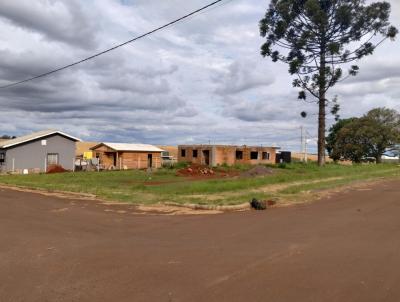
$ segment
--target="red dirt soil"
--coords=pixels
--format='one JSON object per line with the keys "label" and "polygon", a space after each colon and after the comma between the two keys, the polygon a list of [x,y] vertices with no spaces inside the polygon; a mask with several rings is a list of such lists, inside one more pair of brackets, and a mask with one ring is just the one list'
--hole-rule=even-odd
{"label": "red dirt soil", "polygon": [[68,172],[68,170],[64,169],[62,166],[58,165],[50,165],[47,170],[47,173],[50,174],[57,173],[61,173]]}
{"label": "red dirt soil", "polygon": [[251,211],[213,215],[171,216],[139,213],[132,205],[106,205],[93,201],[69,200],[35,194],[0,189],[0,302],[28,301],[33,302],[55,301],[62,302],[72,301],[87,302],[97,301],[140,302],[156,301],[187,302],[262,302],[266,301],[281,302],[295,301],[300,302],[320,301],[327,302],[370,302],[374,301],[400,302],[400,270],[395,268],[400,266],[400,181],[393,181],[340,193],[313,203],[261,211]]}

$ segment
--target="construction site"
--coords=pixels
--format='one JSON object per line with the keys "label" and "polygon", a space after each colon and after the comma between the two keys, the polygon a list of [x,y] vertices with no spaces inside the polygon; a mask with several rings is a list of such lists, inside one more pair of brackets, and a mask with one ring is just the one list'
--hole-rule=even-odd
{"label": "construction site", "polygon": [[279,148],[275,147],[249,146],[221,145],[178,145],[178,162],[184,162],[197,164],[214,166],[221,165],[250,164],[274,164],[276,161],[276,155]]}

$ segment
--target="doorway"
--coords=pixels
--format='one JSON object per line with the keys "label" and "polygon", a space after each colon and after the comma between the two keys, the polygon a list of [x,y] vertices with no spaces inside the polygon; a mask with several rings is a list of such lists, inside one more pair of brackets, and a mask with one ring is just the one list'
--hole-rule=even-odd
{"label": "doorway", "polygon": [[203,154],[204,160],[205,165],[210,165],[210,151],[208,150],[203,150]]}
{"label": "doorway", "polygon": [[153,159],[152,154],[148,154],[148,168],[152,168],[153,164]]}

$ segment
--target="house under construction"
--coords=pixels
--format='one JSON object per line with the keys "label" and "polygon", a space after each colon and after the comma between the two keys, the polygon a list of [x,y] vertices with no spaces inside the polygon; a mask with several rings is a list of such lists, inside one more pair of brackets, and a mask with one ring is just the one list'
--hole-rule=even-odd
{"label": "house under construction", "polygon": [[276,160],[276,151],[280,148],[274,147],[251,146],[213,145],[178,145],[178,162],[186,162],[205,165],[215,166],[225,164],[229,165],[240,164],[275,164]]}

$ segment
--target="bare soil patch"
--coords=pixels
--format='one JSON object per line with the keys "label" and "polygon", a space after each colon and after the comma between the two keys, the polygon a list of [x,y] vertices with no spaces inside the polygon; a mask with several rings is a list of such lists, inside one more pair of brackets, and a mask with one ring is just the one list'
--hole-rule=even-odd
{"label": "bare soil patch", "polygon": [[400,208],[399,203],[400,181],[392,181],[369,185],[369,190],[358,189],[332,195],[330,199],[325,198],[320,202],[264,211],[251,211],[218,215],[189,216],[185,215],[130,215],[129,207],[105,206],[98,203],[64,199],[4,189],[0,190],[0,265],[0,302],[26,301],[38,302],[45,301],[116,301],[120,302],[175,301],[243,302],[250,301],[298,302],[319,301],[329,302],[344,301],[400,301],[400,288],[396,286],[400,277],[398,252],[400,248]]}

